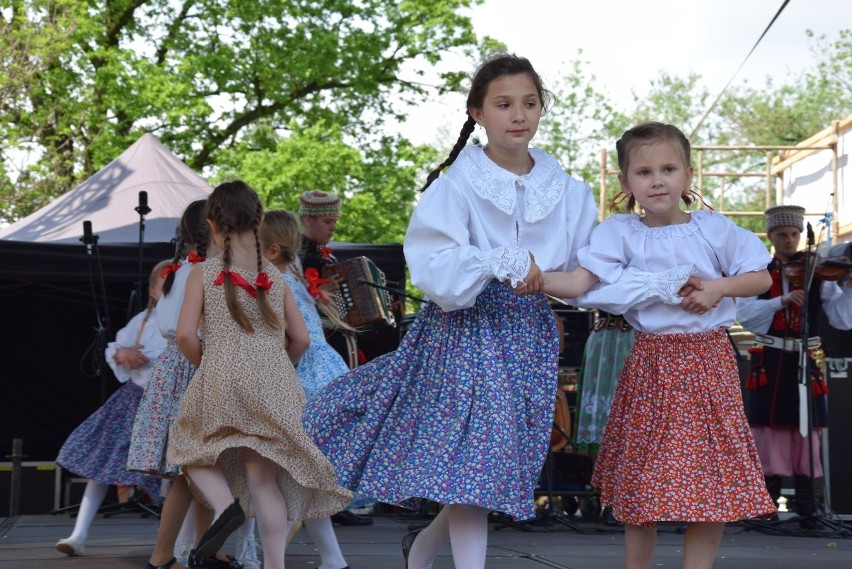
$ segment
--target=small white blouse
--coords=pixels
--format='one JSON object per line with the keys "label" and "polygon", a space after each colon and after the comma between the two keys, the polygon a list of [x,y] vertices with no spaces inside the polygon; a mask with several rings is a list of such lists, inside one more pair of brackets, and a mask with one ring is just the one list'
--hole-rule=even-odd
{"label": "small white blouse", "polygon": [[650,333],[676,333],[709,331],[721,326],[728,327],[734,323],[736,314],[734,298],[724,297],[718,307],[700,315],[682,309],[676,292],[690,274],[707,280],[766,269],[770,258],[765,246],[753,233],[739,227],[721,214],[706,210],[691,212],[688,223],[657,227],[647,227],[637,214],[616,214],[606,219],[593,231],[589,246],[579,252],[580,264],[599,277],[601,283],[576,300],[578,305],[598,308],[624,316],[627,321],[639,331]]}
{"label": "small white blouse", "polygon": [[492,161],[479,146],[467,146],[462,150],[454,163],[423,193],[410,222],[404,242],[404,252],[413,283],[446,312],[471,307],[492,279],[509,280],[515,284],[526,276],[530,267],[530,252],[542,271],[570,270],[578,266],[577,251],[586,245],[597,218],[595,202],[587,185],[568,176],[555,159],[543,151],[529,149],[535,165],[527,175],[519,176],[504,169]]}
{"label": "small white blouse", "polygon": [[183,260],[181,265],[174,274],[174,279],[168,295],[162,296],[157,305],[158,316],[157,321],[160,333],[165,339],[174,339],[176,336],[176,329],[178,322],[181,308],[185,295],[186,283],[188,276],[194,265]]}
{"label": "small white blouse", "polygon": [[[105,353],[106,360],[119,382],[125,383],[129,380],[141,387],[145,387],[149,379],[149,373],[154,363],[166,346],[166,342],[158,329],[158,307],[154,307],[145,322],[145,311],[140,312],[129,321],[126,326],[117,332],[115,341],[108,344]],[[115,356],[118,349],[123,347],[132,348],[141,327],[142,331],[139,342],[142,346],[140,351],[150,361],[145,365],[136,369],[130,370],[116,362]]]}

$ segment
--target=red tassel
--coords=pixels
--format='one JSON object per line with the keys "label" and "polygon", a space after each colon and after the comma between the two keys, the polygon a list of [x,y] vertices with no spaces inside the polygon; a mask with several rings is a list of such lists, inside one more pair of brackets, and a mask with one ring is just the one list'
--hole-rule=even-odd
{"label": "red tassel", "polygon": [[756,371],[755,373],[753,370],[746,380],[746,389],[751,390],[755,390],[757,387]]}
{"label": "red tassel", "polygon": [[824,395],[828,395],[828,389],[826,384],[824,380],[820,379],[815,379],[811,381],[811,391],[814,396]]}
{"label": "red tassel", "polygon": [[767,385],[768,381],[765,368],[761,368],[760,374],[759,377],[759,386],[763,387]]}

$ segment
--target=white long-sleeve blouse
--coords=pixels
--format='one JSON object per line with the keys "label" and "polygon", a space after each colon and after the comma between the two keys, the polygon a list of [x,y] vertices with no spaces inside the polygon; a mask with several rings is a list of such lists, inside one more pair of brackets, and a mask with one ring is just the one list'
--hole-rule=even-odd
{"label": "white long-sleeve blouse", "polygon": [[588,243],[590,233],[597,221],[596,206],[588,185],[569,177],[554,158],[540,150],[530,149],[534,164],[530,174],[519,176],[504,169],[492,161],[480,147],[468,146],[463,149],[454,163],[424,193],[413,214],[404,240],[404,252],[413,284],[425,292],[429,299],[446,311],[471,307],[492,279],[509,280],[516,283],[525,277],[531,265],[530,252],[542,271],[569,270],[578,265],[577,252]]}
{"label": "white long-sleeve blouse", "polygon": [[[770,259],[765,246],[753,233],[739,227],[721,214],[706,210],[691,212],[688,223],[657,227],[647,227],[636,214],[617,214],[606,219],[593,231],[590,244],[579,253],[580,264],[600,278],[601,284],[576,300],[580,306],[599,308],[614,313],[622,313],[627,321],[639,331],[651,333],[676,333],[709,331],[721,326],[728,327],[734,323],[736,314],[734,298],[724,297],[718,307],[700,315],[684,310],[680,305],[681,299],[674,294],[690,273],[702,279],[716,279],[765,269]],[[641,293],[654,289],[653,283],[645,282],[647,277],[678,274],[678,278],[667,278],[669,300],[664,303],[659,295]],[[634,274],[642,274],[642,278],[630,278]]]}

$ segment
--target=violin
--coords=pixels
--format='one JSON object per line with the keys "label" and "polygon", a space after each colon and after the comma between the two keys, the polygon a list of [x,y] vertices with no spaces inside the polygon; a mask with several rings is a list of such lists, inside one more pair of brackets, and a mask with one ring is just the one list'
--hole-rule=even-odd
{"label": "violin", "polygon": [[[846,256],[838,256],[824,259],[815,258],[814,276],[824,281],[838,281],[847,276],[852,268],[852,263]],[[805,274],[805,260],[803,255],[799,258],[785,262],[782,264],[782,271],[792,286],[797,287],[803,286]]]}

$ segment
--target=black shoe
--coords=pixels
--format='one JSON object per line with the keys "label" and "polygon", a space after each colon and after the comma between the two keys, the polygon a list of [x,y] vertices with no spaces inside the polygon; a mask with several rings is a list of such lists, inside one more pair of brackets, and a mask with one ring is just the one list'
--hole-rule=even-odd
{"label": "black shoe", "polygon": [[348,526],[368,526],[373,524],[373,519],[368,516],[356,514],[346,509],[331,516],[331,519],[334,524]]}
{"label": "black shoe", "polygon": [[205,532],[202,537],[196,550],[196,558],[200,560],[206,560],[214,555],[219,551],[226,540],[245,520],[245,514],[236,499],[214,522]]}
{"label": "black shoe", "polygon": [[196,557],[195,550],[191,550],[189,555],[187,564],[190,569],[243,569],[243,564],[232,556],[227,556],[227,561],[218,559],[215,556],[200,560]]}
{"label": "black shoe", "polygon": [[417,530],[408,533],[403,536],[401,543],[402,552],[405,562],[405,568],[408,569],[408,557],[412,546],[415,539],[421,530]]}

